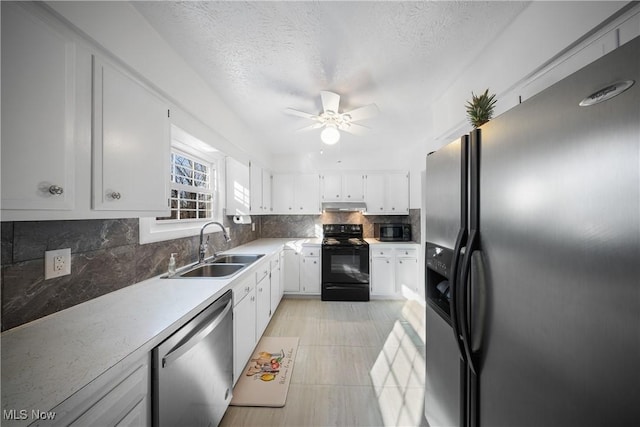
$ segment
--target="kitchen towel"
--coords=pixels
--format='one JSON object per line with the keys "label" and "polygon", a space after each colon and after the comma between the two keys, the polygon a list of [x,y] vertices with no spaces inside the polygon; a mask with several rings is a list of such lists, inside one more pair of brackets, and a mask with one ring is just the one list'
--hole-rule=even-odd
{"label": "kitchen towel", "polygon": [[233,396],[230,405],[239,406],[284,407],[292,374],[299,341],[299,337],[262,337],[255,349],[252,357],[247,364],[233,391]]}

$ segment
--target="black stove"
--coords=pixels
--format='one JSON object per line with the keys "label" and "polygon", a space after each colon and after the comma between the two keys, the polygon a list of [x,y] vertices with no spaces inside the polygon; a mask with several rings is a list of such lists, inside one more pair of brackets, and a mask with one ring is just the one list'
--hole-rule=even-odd
{"label": "black stove", "polygon": [[322,243],[322,287],[321,292],[322,300],[329,301],[369,301],[370,297],[369,286],[369,245],[363,238],[363,229],[362,224],[324,224],[323,229],[324,237]]}

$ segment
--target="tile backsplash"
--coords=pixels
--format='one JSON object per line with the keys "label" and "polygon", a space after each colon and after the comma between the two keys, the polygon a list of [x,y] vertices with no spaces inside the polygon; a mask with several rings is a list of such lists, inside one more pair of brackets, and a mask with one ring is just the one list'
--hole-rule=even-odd
{"label": "tile backsplash", "polygon": [[[108,219],[104,220],[2,222],[0,230],[2,274],[2,331],[6,330],[166,272],[170,252],[178,253],[177,261],[178,267],[197,261],[198,236],[140,245],[138,219]],[[359,213],[327,213],[320,215],[277,215],[255,216],[256,231],[252,231],[251,225],[237,225],[225,217],[224,225],[229,227],[232,240],[227,244],[220,233],[209,234],[212,245],[218,250],[227,250],[262,237],[321,237],[323,223],[363,223],[365,237],[373,237],[373,224],[377,222],[411,223],[414,241],[420,241],[420,209],[412,209],[409,216],[366,216]],[[71,247],[72,258],[70,275],[44,281],[44,251]]]}

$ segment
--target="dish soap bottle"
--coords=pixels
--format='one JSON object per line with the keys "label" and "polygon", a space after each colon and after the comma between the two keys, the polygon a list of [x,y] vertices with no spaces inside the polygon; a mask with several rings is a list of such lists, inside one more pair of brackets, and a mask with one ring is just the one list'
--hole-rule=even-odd
{"label": "dish soap bottle", "polygon": [[175,255],[177,255],[177,253],[171,253],[169,262],[168,267],[168,276],[170,277],[176,274],[176,264]]}

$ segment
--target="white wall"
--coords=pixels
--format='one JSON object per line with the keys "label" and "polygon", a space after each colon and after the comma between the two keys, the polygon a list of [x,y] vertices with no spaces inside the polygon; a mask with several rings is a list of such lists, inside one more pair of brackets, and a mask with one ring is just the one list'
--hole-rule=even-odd
{"label": "white wall", "polygon": [[218,149],[244,162],[251,158],[270,165],[271,154],[258,144],[259,139],[247,131],[248,127],[234,114],[193,69],[172,49],[128,2],[65,2],[51,1],[46,4],[83,33],[140,75],[183,111],[179,113],[183,124],[195,119],[211,129],[206,133],[216,135],[214,143]]}
{"label": "white wall", "polygon": [[471,97],[471,92],[482,93],[488,87],[492,93],[497,93],[496,115],[516,105],[518,101],[517,93],[510,93],[510,89],[517,85],[591,31],[608,18],[625,6],[628,2],[601,1],[561,1],[553,2],[533,1],[480,56],[468,62],[461,61],[461,71],[455,79],[443,86],[443,90],[433,107],[435,128],[433,133],[443,144],[472,129],[466,122],[464,105]]}

